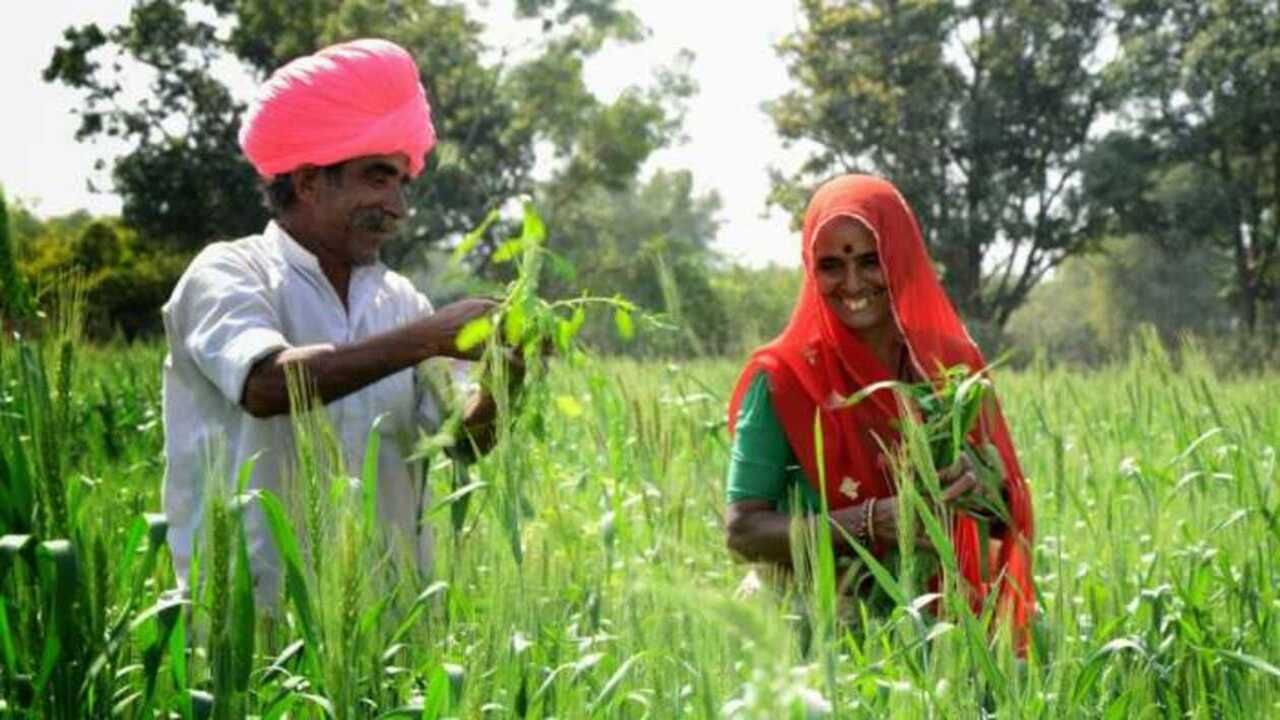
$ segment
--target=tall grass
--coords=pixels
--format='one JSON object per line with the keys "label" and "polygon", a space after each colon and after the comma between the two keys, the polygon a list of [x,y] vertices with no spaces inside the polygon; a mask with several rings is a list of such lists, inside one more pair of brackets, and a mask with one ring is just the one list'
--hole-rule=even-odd
{"label": "tall grass", "polygon": [[[830,594],[845,567],[813,554],[792,580],[743,596],[738,590],[751,567],[735,563],[723,547],[722,486],[727,459],[723,412],[736,363],[704,360],[678,365],[583,358],[553,367],[541,402],[529,400],[492,455],[465,470],[439,452],[426,460],[436,503],[424,512],[440,538],[433,578],[406,571],[383,544],[367,500],[374,478],[362,468],[343,468],[319,413],[300,416],[295,496],[277,498],[228,485],[212,508],[197,572],[205,579],[189,597],[176,596],[158,497],[162,470],[159,413],[160,348],[95,348],[57,331],[44,340],[0,340],[0,690],[5,715],[32,717],[180,716],[345,717],[802,717],[834,713],[849,717],[1262,717],[1280,713],[1280,509],[1275,449],[1280,442],[1280,376],[1219,380],[1194,344],[1172,356],[1140,338],[1125,362],[1087,375],[1039,366],[995,378],[1035,500],[1038,533],[1035,550],[1040,614],[1025,661],[988,633],[961,603],[944,600],[940,614],[912,571],[882,581],[901,602],[879,611],[842,605]],[[250,502],[265,508],[286,568],[281,598],[271,608],[253,599],[238,518]],[[927,479],[903,491],[926,503]],[[907,458],[928,448],[908,441]]]}

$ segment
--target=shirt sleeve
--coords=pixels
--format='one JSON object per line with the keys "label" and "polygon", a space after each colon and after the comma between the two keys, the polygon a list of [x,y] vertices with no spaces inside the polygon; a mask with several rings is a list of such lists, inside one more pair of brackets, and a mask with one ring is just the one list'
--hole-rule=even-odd
{"label": "shirt sleeve", "polygon": [[290,346],[281,332],[279,318],[268,298],[268,290],[259,273],[239,262],[228,252],[218,256],[198,258],[164,309],[171,345],[181,347],[206,378],[215,385],[229,402],[240,405],[247,376],[254,364],[271,353]]}
{"label": "shirt sleeve", "polygon": [[787,489],[787,468],[794,463],[792,451],[784,431],[774,412],[767,375],[760,372],[753,380],[744,397],[739,410],[731,452],[727,483],[727,498],[729,502],[751,499],[768,500],[777,505],[785,504]]}

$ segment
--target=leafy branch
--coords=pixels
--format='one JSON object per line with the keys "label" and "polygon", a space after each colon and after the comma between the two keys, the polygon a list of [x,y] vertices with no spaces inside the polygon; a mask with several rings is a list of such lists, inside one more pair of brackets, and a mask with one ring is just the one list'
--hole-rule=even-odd
{"label": "leafy branch", "polygon": [[835,404],[837,408],[852,407],[878,391],[891,390],[899,392],[918,413],[918,419],[929,443],[930,455],[935,471],[951,466],[963,456],[968,459],[975,475],[982,487],[982,491],[969,493],[957,500],[956,505],[980,520],[998,520],[1007,524],[1011,516],[1004,499],[1005,468],[996,449],[989,443],[976,443],[973,436],[984,405],[994,389],[989,376],[990,367],[973,373],[968,366],[961,364],[942,369],[936,379],[913,383],[892,380],[874,383]]}

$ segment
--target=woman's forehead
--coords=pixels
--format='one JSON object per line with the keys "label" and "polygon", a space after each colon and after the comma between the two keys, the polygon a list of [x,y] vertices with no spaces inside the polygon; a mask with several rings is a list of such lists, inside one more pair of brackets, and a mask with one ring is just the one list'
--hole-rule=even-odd
{"label": "woman's forehead", "polygon": [[843,254],[859,254],[876,250],[876,244],[873,234],[861,221],[852,217],[840,216],[824,224],[815,240],[815,253],[820,254],[838,253]]}

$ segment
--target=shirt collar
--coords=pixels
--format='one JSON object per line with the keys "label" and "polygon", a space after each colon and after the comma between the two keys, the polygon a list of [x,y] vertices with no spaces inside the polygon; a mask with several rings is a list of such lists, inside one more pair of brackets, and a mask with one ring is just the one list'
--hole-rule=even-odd
{"label": "shirt collar", "polygon": [[[282,227],[274,220],[270,220],[264,234],[277,243],[286,262],[297,269],[323,277],[324,274],[316,256],[298,242]],[[385,269],[385,265],[379,260],[371,264],[353,267],[352,278],[353,285],[360,278],[372,275],[380,276]]]}
{"label": "shirt collar", "polygon": [[300,244],[282,227],[274,220],[270,220],[264,234],[278,245],[282,255],[288,264],[305,272],[323,275],[320,265],[316,256]]}
{"label": "shirt collar", "polygon": [[[311,278],[312,282],[333,289],[314,254],[295,240],[284,228],[272,219],[264,232],[268,239],[275,242],[287,264],[303,274]],[[371,264],[354,267],[349,283],[347,304],[349,315],[355,317],[364,310],[387,269],[385,265],[379,260]]]}

